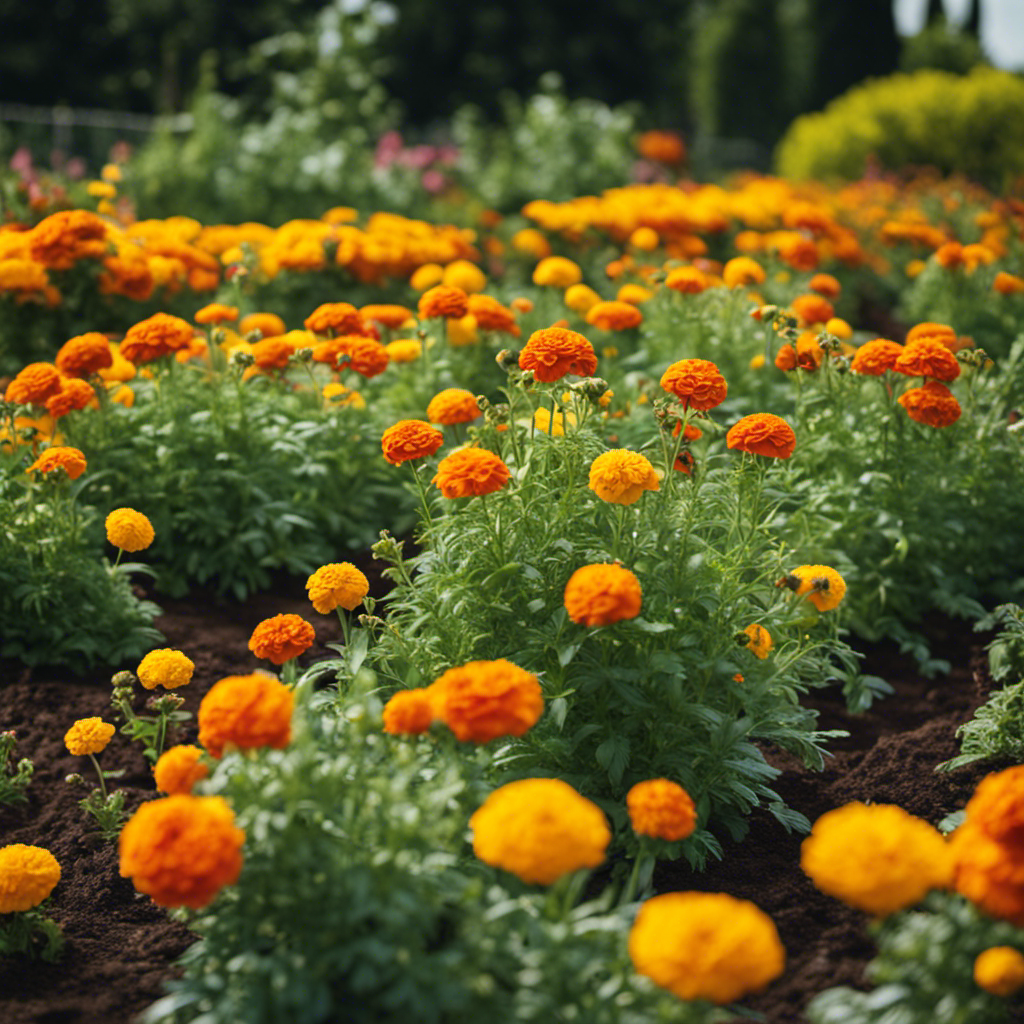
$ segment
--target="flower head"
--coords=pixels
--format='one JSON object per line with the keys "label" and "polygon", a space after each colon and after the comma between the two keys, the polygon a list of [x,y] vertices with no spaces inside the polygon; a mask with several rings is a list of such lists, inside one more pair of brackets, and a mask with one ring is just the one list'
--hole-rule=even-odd
{"label": "flower head", "polygon": [[543,710],[542,692],[537,677],[503,658],[492,661],[475,661],[447,670],[429,687],[427,695],[435,714],[462,742],[486,743],[503,736],[521,736],[537,722]]}
{"label": "flower head", "polygon": [[1024,986],[1024,956],[1018,949],[1008,946],[986,948],[975,960],[973,971],[974,980],[978,986],[991,994],[1005,998],[1013,995]]}
{"label": "flower head", "polygon": [[33,463],[27,468],[26,472],[35,472],[47,476],[54,473],[64,472],[70,480],[76,480],[84,473],[87,467],[87,463],[83,454],[79,449],[68,446],[51,446],[43,451]]}
{"label": "flower head", "polygon": [[158,790],[169,795],[190,794],[196,783],[208,777],[210,769],[201,761],[202,751],[195,745],[176,745],[165,751],[157,761],[153,768],[154,780]]}
{"label": "flower head", "polygon": [[389,366],[390,356],[386,346],[371,338],[348,337],[338,356],[339,367],[346,365],[355,372],[369,379],[382,373]]}
{"label": "flower head", "polygon": [[113,358],[107,336],[97,332],[91,332],[69,339],[58,352],[55,361],[58,371],[70,377],[83,378],[113,365]]}
{"label": "flower head", "polygon": [[910,376],[922,376],[941,381],[952,381],[960,375],[960,365],[955,356],[946,345],[936,338],[924,336],[911,341],[905,346],[893,365],[894,371]]}
{"label": "flower head", "polygon": [[598,456],[591,464],[589,476],[589,486],[602,500],[617,504],[627,505],[636,502],[645,491],[658,491],[660,487],[659,477],[651,463],[642,454],[625,449],[613,449]]}
{"label": "flower head", "polygon": [[751,258],[746,256],[739,256],[728,261],[722,271],[722,277],[726,285],[731,288],[754,285],[764,282],[766,275],[761,265]]}
{"label": "flower head", "polygon": [[880,338],[865,343],[857,348],[851,361],[850,368],[853,372],[864,375],[879,376],[892,369],[903,351],[903,347],[895,342]]}
{"label": "flower head", "polygon": [[665,287],[683,294],[699,294],[706,290],[711,284],[710,280],[706,274],[698,268],[690,266],[685,266],[672,269],[665,278]]}
{"label": "flower head", "polygon": [[830,302],[822,296],[817,294],[808,294],[795,297],[791,304],[791,308],[803,326],[808,326],[814,324],[824,324],[834,316],[834,308]]}
{"label": "flower head", "polygon": [[39,905],[49,896],[61,878],[61,869],[54,855],[42,847],[22,844],[14,844],[0,848],[0,915],[29,910]]}
{"label": "flower head", "polygon": [[588,627],[606,626],[619,621],[635,618],[641,612],[642,592],[639,581],[633,572],[621,565],[610,563],[583,566],[574,572],[567,583],[564,594],[564,604],[569,617],[573,621]]}
{"label": "flower head", "polygon": [[805,596],[820,611],[828,611],[838,606],[846,593],[846,583],[842,576],[832,567],[821,565],[803,565],[793,570],[785,579],[785,584],[799,596]]}
{"label": "flower head", "polygon": [[134,364],[149,362],[188,347],[194,335],[193,327],[186,321],[178,317],[164,313],[158,313],[130,327],[120,345],[120,354]]}
{"label": "flower head", "polygon": [[505,486],[511,476],[508,467],[500,457],[487,449],[471,447],[458,449],[441,460],[433,480],[445,497],[450,499],[481,496],[493,493]]}
{"label": "flower head", "polygon": [[388,701],[383,710],[383,727],[385,732],[395,735],[414,735],[421,734],[429,730],[434,720],[433,707],[425,689],[398,690]]}
{"label": "flower head", "polygon": [[424,421],[418,420],[402,420],[385,430],[382,436],[382,450],[385,460],[393,465],[426,457],[434,454],[444,442],[444,434]]}
{"label": "flower head", "polygon": [[246,834],[236,826],[233,812],[221,796],[200,797],[178,794],[142,804],[123,828],[120,838],[120,876],[131,878],[136,889],[151,896],[156,905],[167,907],[185,906],[196,909],[206,906],[222,888],[236,881],[243,865],[242,848]]}
{"label": "flower head", "polygon": [[81,756],[99,753],[106,748],[115,732],[115,726],[104,722],[98,716],[77,720],[65,734],[64,741],[69,753],[76,756]]}
{"label": "flower head", "polygon": [[652,129],[641,134],[637,140],[637,150],[640,156],[645,159],[673,166],[682,164],[686,158],[686,148],[683,139],[678,133],[664,130]]}
{"label": "flower head", "polygon": [[136,671],[139,681],[143,687],[150,690],[159,685],[169,690],[188,685],[191,681],[195,665],[182,651],[166,648],[151,651],[142,659]]}
{"label": "flower head", "polygon": [[36,362],[24,366],[6,388],[4,396],[6,401],[26,405],[30,404],[41,405],[45,404],[46,400],[60,392],[62,385],[61,374],[56,367],[48,363]]}
{"label": "flower head", "polygon": [[915,421],[934,428],[942,428],[951,425],[959,419],[962,411],[958,401],[945,385],[933,380],[928,380],[922,387],[910,389],[899,396],[898,402],[906,411],[909,417]]}
{"label": "flower head", "polygon": [[634,305],[625,301],[611,300],[597,302],[587,312],[585,318],[587,323],[604,330],[615,331],[631,329],[639,326],[643,321],[643,313]]}
{"label": "flower head", "polygon": [[253,344],[251,350],[255,367],[262,371],[285,370],[289,367],[291,359],[297,349],[287,336],[280,336],[263,339]]}
{"label": "flower head", "polygon": [[95,389],[86,381],[76,378],[65,378],[62,382],[62,387],[60,391],[46,400],[46,408],[49,414],[55,419],[65,416],[74,411],[80,410],[90,406],[99,407]]}
{"label": "flower head", "polygon": [[691,835],[696,826],[697,815],[693,801],[685,789],[671,780],[660,778],[637,783],[627,793],[627,807],[633,829],[637,834],[670,841],[681,840]]}
{"label": "flower head", "polygon": [[364,320],[358,309],[350,303],[340,302],[320,304],[304,321],[304,326],[309,330],[321,335],[331,334],[336,335],[364,335],[366,330]]}
{"label": "flower head", "polygon": [[460,289],[468,294],[481,292],[486,286],[487,280],[483,272],[476,264],[464,259],[458,259],[447,265],[444,269],[441,283],[446,286],[454,287]]}
{"label": "flower head", "polygon": [[384,346],[391,363],[402,364],[415,362],[421,357],[423,350],[422,342],[418,339],[403,339],[394,339]]}
{"label": "flower head", "polygon": [[550,327],[533,332],[519,355],[519,369],[533,371],[536,380],[543,383],[555,382],[568,374],[588,377],[597,369],[597,359],[590,341],[579,333],[560,327]]}
{"label": "flower head", "polygon": [[592,868],[603,862],[611,834],[604,813],[562,780],[537,778],[509,783],[492,792],[470,819],[474,853],[484,862],[512,873],[525,882],[550,885],[564,875],[582,868]]}
{"label": "flower head", "polygon": [[773,648],[774,644],[773,639],[767,629],[759,624],[749,624],[742,632],[747,638],[745,646],[754,653],[757,658],[764,660]]}
{"label": "flower head", "polygon": [[601,301],[600,296],[591,288],[587,285],[579,283],[570,286],[565,290],[564,300],[568,308],[584,316],[594,305]]}
{"label": "flower head", "polygon": [[371,304],[361,307],[359,311],[364,320],[368,320],[393,330],[402,327],[414,318],[411,310],[404,306],[395,304]]}
{"label": "flower head", "polygon": [[468,309],[468,295],[462,288],[441,284],[431,288],[421,295],[418,304],[418,311],[421,319],[439,318],[458,319],[467,315]]}
{"label": "flower head", "polygon": [[698,411],[711,409],[719,405],[726,397],[728,389],[727,383],[715,363],[702,359],[693,358],[680,360],[669,366],[661,377],[660,386],[666,391],[674,395],[683,402],[684,406]]}
{"label": "flower head", "polygon": [[259,658],[266,658],[277,666],[305,652],[314,643],[315,635],[312,625],[296,614],[280,614],[264,620],[255,627],[248,644],[249,649]]}
{"label": "flower head", "polygon": [[758,990],[783,972],[785,953],[773,922],[753,903],[717,893],[672,892],[650,898],[642,905],[629,935],[629,953],[636,971],[685,1000],[705,999],[720,1005],[732,1002],[745,994]]}
{"label": "flower head", "polygon": [[775,458],[786,459],[790,458],[795,448],[796,438],[792,427],[782,418],[770,413],[756,413],[744,417],[731,427],[726,436],[727,447],[752,454]]}
{"label": "flower head", "polygon": [[365,598],[369,591],[369,583],[366,576],[351,562],[333,563],[322,566],[309,576],[305,585],[310,599],[316,611],[326,615],[338,607],[351,611]]}
{"label": "flower head", "polygon": [[155,538],[155,532],[149,519],[145,515],[130,508],[114,509],[106,518],[105,523],[107,539],[112,545],[130,553],[142,550],[150,546]]}
{"label": "flower head", "polygon": [[195,313],[194,320],[200,324],[219,324],[238,320],[239,314],[239,308],[220,303],[211,303],[204,306]]}
{"label": "flower head", "polygon": [[446,388],[433,397],[427,407],[427,417],[432,424],[449,425],[471,422],[482,415],[474,393],[462,388]]}
{"label": "flower head", "polygon": [[564,289],[581,282],[582,278],[582,272],[577,264],[567,258],[559,256],[547,256],[539,261],[533,272],[532,279],[534,284],[541,286],[550,286]]}
{"label": "flower head", "polygon": [[258,330],[263,338],[275,337],[284,335],[287,331],[286,325],[282,318],[276,314],[258,312],[249,314],[241,319],[238,325],[238,330],[243,336]]}
{"label": "flower head", "polygon": [[218,681],[203,698],[198,713],[199,741],[214,758],[221,758],[226,745],[231,744],[240,749],[252,749],[266,747],[281,749],[290,741],[294,697],[291,689],[276,679],[260,673],[244,676],[229,676]]}
{"label": "flower head", "polygon": [[468,300],[468,313],[474,317],[477,326],[480,330],[502,332],[518,337],[521,332],[513,311],[491,296],[480,294],[471,294]]}

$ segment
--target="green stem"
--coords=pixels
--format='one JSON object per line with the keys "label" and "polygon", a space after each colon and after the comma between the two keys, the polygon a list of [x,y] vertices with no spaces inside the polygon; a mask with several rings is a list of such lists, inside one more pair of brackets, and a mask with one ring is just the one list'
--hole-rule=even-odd
{"label": "green stem", "polygon": [[94,754],[90,753],[87,755],[95,767],[99,782],[100,791],[104,801],[107,801],[108,795],[104,777],[102,770]]}

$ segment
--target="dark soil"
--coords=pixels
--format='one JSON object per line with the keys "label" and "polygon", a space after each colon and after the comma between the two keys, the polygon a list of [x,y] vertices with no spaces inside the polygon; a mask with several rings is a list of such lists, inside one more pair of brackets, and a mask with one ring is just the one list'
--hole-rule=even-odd
{"label": "dark soil", "polygon": [[[68,773],[90,774],[89,760],[68,755],[62,737],[75,719],[97,715],[111,721],[109,671],[74,676],[65,670],[32,669],[0,662],[0,728],[14,728],[18,738],[17,757],[31,757],[36,767],[27,805],[0,808],[0,844],[25,843],[44,846],[55,854],[64,872],[49,905],[66,938],[66,956],[56,965],[0,958],[3,1024],[125,1024],[162,994],[162,984],[175,975],[174,962],[194,938],[182,923],[170,919],[118,875],[115,847],[89,837],[89,823],[77,804],[84,791],[64,781]],[[894,803],[933,822],[962,807],[987,768],[972,766],[950,774],[935,774],[934,765],[958,753],[954,731],[986,696],[988,679],[981,652],[984,640],[959,621],[935,620],[926,627],[936,652],[955,666],[947,678],[921,679],[912,660],[886,645],[866,647],[866,670],[887,679],[897,691],[860,718],[847,715],[840,693],[824,692],[815,699],[823,728],[848,728],[851,737],[831,743],[834,755],[823,772],[809,773],[786,755],[766,749],[766,756],[784,772],[775,785],[786,801],[811,819],[850,800]],[[800,1024],[805,1003],[821,989],[842,983],[863,987],[863,968],[874,953],[864,916],[817,892],[799,869],[800,836],[789,834],[766,814],[755,816],[750,836],[741,844],[727,844],[724,861],[697,875],[677,864],[662,866],[655,879],[658,890],[695,889],[721,891],[754,901],[775,920],[788,955],[786,974],[763,993],[744,1001],[771,1024]],[[165,613],[157,623],[170,645],[185,650],[197,665],[192,685],[183,693],[193,714],[204,692],[220,677],[261,667],[246,649],[252,628],[266,616],[292,611],[316,622],[317,642],[304,661],[332,655],[323,645],[339,638],[337,620],[313,614],[301,586],[292,580],[241,605],[219,603],[209,595],[197,594],[185,601],[162,601]],[[153,795],[151,776],[143,756],[118,733],[100,759],[107,768],[124,767],[129,808]],[[383,595],[381,580],[371,577],[373,595]],[[380,564],[363,565],[369,576]],[[194,741],[194,728],[180,740]]]}

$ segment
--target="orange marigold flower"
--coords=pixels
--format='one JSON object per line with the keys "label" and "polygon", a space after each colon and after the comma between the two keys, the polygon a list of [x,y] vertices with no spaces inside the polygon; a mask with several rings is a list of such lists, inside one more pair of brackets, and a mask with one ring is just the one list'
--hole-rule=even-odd
{"label": "orange marigold flower", "polygon": [[818,265],[820,256],[818,248],[813,240],[795,234],[781,240],[778,245],[778,254],[780,259],[795,270],[804,272],[814,270]]}
{"label": "orange marigold flower", "polygon": [[481,861],[514,874],[527,883],[550,885],[566,874],[584,868],[594,868],[604,861],[611,834],[604,813],[565,782],[551,778],[533,778],[512,782],[493,791],[470,819],[474,852]]}
{"label": "orange marigold flower", "polygon": [[266,658],[278,666],[308,650],[316,638],[312,625],[298,615],[289,613],[277,615],[262,621],[255,627],[247,646],[258,658]]}
{"label": "orange marigold flower", "polygon": [[841,292],[841,284],[835,277],[829,274],[821,273],[814,275],[811,279],[808,286],[812,292],[816,292],[828,299],[834,299],[838,297]]}
{"label": "orange marigold flower", "polygon": [[964,261],[963,252],[963,247],[959,242],[951,241],[937,247],[934,256],[937,263],[947,270],[952,270],[962,266]]}
{"label": "orange marigold flower", "polygon": [[105,525],[107,539],[112,545],[130,553],[136,552],[149,547],[155,538],[155,533],[151,523],[147,516],[131,508],[121,508],[112,511],[106,518]]}
{"label": "orange marigold flower", "polygon": [[758,262],[747,256],[740,256],[729,260],[722,269],[722,279],[729,288],[742,287],[763,283],[767,274]]}
{"label": "orange marigold flower", "polygon": [[381,441],[383,454],[386,461],[393,465],[433,455],[444,442],[444,434],[424,421],[407,419],[402,420],[385,430]]}
{"label": "orange marigold flower", "polygon": [[121,343],[120,348],[121,356],[133,363],[145,363],[162,357],[171,353],[188,347],[194,335],[193,327],[181,318],[164,313],[157,313],[152,316],[136,324],[129,329]]}
{"label": "orange marigold flower", "polygon": [[448,670],[433,683],[427,694],[436,715],[461,741],[482,744],[503,736],[521,736],[536,723],[543,711],[542,691],[537,677],[503,658],[491,661],[474,661]]}
{"label": "orange marigold flower", "polygon": [[685,294],[700,294],[711,286],[711,282],[707,275],[696,267],[685,266],[673,269],[668,274],[665,280],[665,286],[675,291]]}
{"label": "orange marigold flower", "polygon": [[446,388],[433,397],[427,407],[427,416],[431,423],[450,425],[470,422],[482,415],[477,403],[476,396],[470,391],[460,388]]}
{"label": "orange marigold flower", "polygon": [[325,564],[309,576],[305,585],[311,602],[316,610],[322,614],[327,614],[339,607],[351,611],[365,598],[369,591],[369,583],[366,576],[351,562]]}
{"label": "orange marigold flower", "polygon": [[1000,294],[1005,295],[1024,293],[1024,278],[1002,271],[997,273],[993,282],[993,289]]}
{"label": "orange marigold flower", "polygon": [[903,346],[889,340],[880,338],[865,343],[858,348],[851,361],[850,367],[853,372],[865,375],[880,376],[892,369],[903,350]]}
{"label": "orange marigold flower", "polygon": [[278,370],[282,371],[288,368],[290,361],[296,350],[292,342],[283,336],[263,339],[251,345],[251,351],[256,367],[263,371]]}
{"label": "orange marigold flower", "polygon": [[159,685],[169,690],[188,685],[191,681],[195,665],[184,653],[175,649],[165,648],[151,651],[142,659],[136,671],[139,681],[144,688],[152,690]]}
{"label": "orange marigold flower", "polygon": [[960,374],[960,365],[955,356],[945,344],[933,337],[919,337],[907,344],[897,358],[893,366],[894,371],[910,376],[921,376],[949,382],[956,379]]}
{"label": "orange marigold flower", "polygon": [[946,427],[957,421],[961,414],[961,408],[958,401],[945,385],[930,379],[921,387],[908,390],[898,397],[898,402],[906,411],[909,417],[917,422],[936,428]]}
{"label": "orange marigold flower", "polygon": [[351,303],[339,302],[322,304],[305,319],[303,326],[317,334],[350,335],[365,335],[365,323],[359,311]]}
{"label": "orange marigold flower", "polygon": [[774,362],[775,366],[779,369],[787,372],[796,369],[798,365],[797,354],[795,348],[790,344],[783,344],[777,352]]}
{"label": "orange marigold flower", "polygon": [[55,419],[62,417],[73,411],[77,411],[90,406],[97,407],[98,402],[94,388],[87,382],[78,378],[69,378],[62,381],[62,388],[58,393],[48,398],[45,404],[48,412]]}
{"label": "orange marigold flower", "polygon": [[800,596],[805,596],[820,611],[833,610],[842,600],[846,591],[846,583],[842,576],[832,567],[821,565],[804,565],[793,570],[782,582]]}
{"label": "orange marigold flower", "polygon": [[458,449],[442,459],[437,468],[437,472],[432,481],[441,491],[444,497],[451,499],[486,495],[498,491],[508,482],[510,474],[508,467],[498,455],[486,449],[472,447]]}
{"label": "orange marigold flower", "polygon": [[59,392],[62,386],[61,374],[56,367],[48,363],[39,362],[25,365],[7,386],[4,397],[6,401],[26,405],[30,404],[41,405],[45,404],[46,400]]}
{"label": "orange marigold flower", "polygon": [[763,413],[756,413],[744,417],[730,428],[726,437],[727,447],[752,454],[775,458],[786,459],[790,458],[795,448],[796,440],[792,427],[783,419],[773,414]]}
{"label": "orange marigold flower", "polygon": [[910,328],[905,339],[905,344],[924,338],[932,338],[940,340],[950,348],[957,342],[957,336],[955,330],[948,325],[932,322],[922,322]]}
{"label": "orange marigold flower", "polygon": [[834,316],[834,308],[830,302],[820,295],[815,294],[799,295],[791,302],[791,308],[803,325],[823,324]]}
{"label": "orange marigold flower", "polygon": [[348,337],[338,359],[339,366],[346,365],[355,372],[369,379],[383,373],[389,364],[390,358],[386,347],[376,340],[369,338]]}
{"label": "orange marigold flower", "polygon": [[681,165],[686,160],[686,148],[682,137],[675,132],[654,129],[642,133],[637,140],[637,151],[644,159],[665,164],[671,166]]}
{"label": "orange marigold flower", "polygon": [[68,270],[81,258],[100,258],[106,251],[107,223],[96,215],[80,209],[55,213],[42,220],[28,233],[29,245],[29,254],[34,261],[52,269]]}
{"label": "orange marigold flower", "polygon": [[153,772],[156,789],[169,795],[190,794],[196,783],[208,777],[209,771],[207,765],[201,762],[202,752],[196,745],[176,745],[165,751],[154,765]]}
{"label": "orange marigold flower", "polygon": [[570,259],[559,256],[549,256],[540,260],[534,270],[532,277],[533,283],[539,286],[549,286],[565,289],[582,281],[582,272],[579,266]]}
{"label": "orange marigold flower", "polygon": [[975,960],[973,971],[974,980],[979,987],[994,995],[1005,998],[1012,996],[1024,986],[1024,956],[1018,949],[1008,946],[986,948]]}
{"label": "orange marigold flower", "polygon": [[460,319],[468,314],[468,295],[462,288],[441,284],[429,289],[420,297],[418,305],[419,316],[423,319],[437,318]]}
{"label": "orange marigold flower", "polygon": [[120,859],[119,872],[122,877],[130,878],[138,891],[150,895],[157,905],[167,907],[187,906],[195,910],[206,906],[222,888],[236,881],[243,865],[242,849],[246,834],[235,825],[234,815],[226,801],[219,796],[199,797],[177,794],[142,804],[122,829],[119,844]]}
{"label": "orange marigold flower", "polygon": [[554,382],[569,374],[589,377],[597,368],[597,357],[589,340],[577,332],[561,327],[550,327],[533,332],[519,354],[519,367],[523,370],[532,370],[537,381],[544,383]]}
{"label": "orange marigold flower", "polygon": [[197,311],[194,318],[197,323],[204,324],[219,324],[238,320],[239,314],[239,308],[220,303],[211,303]]}
{"label": "orange marigold flower", "polygon": [[950,844],[954,862],[954,889],[993,917],[1010,922],[1018,927],[1024,927],[1024,852],[1019,845],[999,842],[981,826],[973,823],[969,811],[968,818],[954,833]]}
{"label": "orange marigold flower", "polygon": [[635,306],[627,302],[612,300],[598,302],[588,310],[585,318],[587,323],[600,329],[618,331],[637,327],[643,320],[643,313]]}
{"label": "orange marigold flower", "polygon": [[728,389],[727,383],[716,364],[708,360],[693,358],[678,361],[670,365],[662,375],[660,382],[662,388],[682,401],[684,407],[700,411],[716,407],[726,398]]}
{"label": "orange marigold flower", "polygon": [[480,294],[471,294],[468,299],[468,313],[475,318],[477,326],[480,330],[506,333],[519,337],[520,330],[513,311],[491,296]]}
{"label": "orange marigold flower", "polygon": [[83,756],[102,752],[108,745],[116,730],[114,725],[103,722],[98,716],[77,720],[67,732],[64,738],[65,746],[72,755]]}
{"label": "orange marigold flower", "polygon": [[42,452],[35,461],[27,468],[26,472],[36,472],[47,476],[52,473],[64,472],[70,480],[76,480],[84,473],[87,467],[87,463],[83,453],[79,449],[69,446],[51,446]]}
{"label": "orange marigold flower", "polygon": [[425,689],[409,689],[396,692],[388,701],[383,710],[383,727],[385,732],[394,735],[417,735],[429,731],[434,719],[433,707]]}
{"label": "orange marigold flower", "polygon": [[514,297],[510,303],[510,307],[515,311],[521,313],[527,313],[532,312],[534,308],[534,304],[532,300],[526,297]]}
{"label": "orange marigold flower", "polygon": [[1024,855],[1024,766],[1017,766],[987,775],[977,786],[973,795],[966,805],[966,815],[972,825],[981,829],[998,842],[1019,846]]}
{"label": "orange marigold flower", "polygon": [[36,907],[49,897],[61,877],[61,869],[54,855],[42,847],[22,844],[14,844],[0,848],[0,914],[23,912]]}
{"label": "orange marigold flower", "polygon": [[648,459],[642,454],[625,449],[613,449],[598,456],[591,464],[589,475],[589,486],[602,500],[617,504],[627,505],[636,502],[645,491],[658,491],[660,487],[659,477]]}
{"label": "orange marigold flower", "polygon": [[678,841],[692,834],[696,826],[697,815],[693,801],[684,788],[671,780],[660,778],[637,783],[627,793],[627,808],[633,829],[637,834],[670,841]]}
{"label": "orange marigold flower", "polygon": [[241,334],[245,335],[258,330],[263,338],[278,337],[285,334],[287,330],[286,324],[280,316],[272,313],[252,313],[242,318],[238,325],[238,330]]}
{"label": "orange marigold flower", "polygon": [[767,629],[759,624],[751,624],[744,628],[743,634],[746,638],[745,647],[754,653],[756,657],[762,660],[766,658],[774,646],[773,638]]}
{"label": "orange marigold flower", "polygon": [[113,364],[113,357],[107,337],[99,332],[91,332],[69,339],[59,350],[55,359],[56,368],[68,377],[86,377],[103,369],[110,368]]}
{"label": "orange marigold flower", "polygon": [[586,565],[576,570],[569,579],[564,592],[564,604],[569,617],[573,621],[588,627],[606,626],[620,621],[634,618],[640,613],[642,602],[642,590],[639,581],[633,572],[621,565],[611,563]]}
{"label": "orange marigold flower", "polygon": [[218,681],[203,698],[198,713],[199,741],[212,756],[219,759],[229,744],[243,750],[265,747],[281,749],[290,741],[294,696],[291,688],[272,677],[259,672],[243,676],[228,676]]}
{"label": "orange marigold flower", "polygon": [[371,304],[361,307],[359,311],[363,319],[380,324],[388,329],[397,329],[401,327],[414,317],[411,310],[404,306],[395,304]]}

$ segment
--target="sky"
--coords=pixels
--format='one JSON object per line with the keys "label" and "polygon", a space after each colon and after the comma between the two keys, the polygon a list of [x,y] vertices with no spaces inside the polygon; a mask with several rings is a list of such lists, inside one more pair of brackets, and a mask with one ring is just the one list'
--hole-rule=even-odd
{"label": "sky", "polygon": [[[992,63],[999,67],[1014,70],[1024,69],[1024,0],[981,0],[981,43]],[[912,35],[919,31],[923,25],[928,0],[895,0],[894,6],[897,29],[902,35]],[[961,23],[966,16],[971,0],[943,0],[948,19],[955,24]]]}

